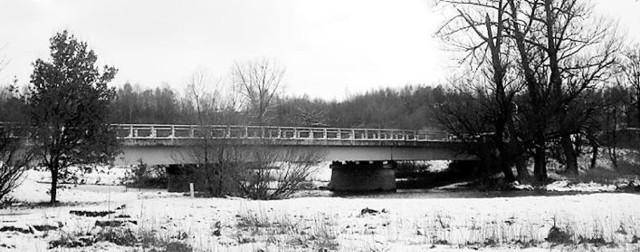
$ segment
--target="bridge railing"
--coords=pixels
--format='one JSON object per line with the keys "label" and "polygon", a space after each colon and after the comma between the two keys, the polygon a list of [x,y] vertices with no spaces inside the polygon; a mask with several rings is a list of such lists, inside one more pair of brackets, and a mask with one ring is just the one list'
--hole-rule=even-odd
{"label": "bridge railing", "polygon": [[412,130],[386,129],[344,128],[293,127],[255,126],[223,125],[212,125],[208,126],[188,125],[137,124],[116,124],[117,134],[118,138],[125,139],[199,139],[205,137],[215,139],[315,139],[338,140],[364,140],[387,141],[454,141],[447,132],[416,131]]}

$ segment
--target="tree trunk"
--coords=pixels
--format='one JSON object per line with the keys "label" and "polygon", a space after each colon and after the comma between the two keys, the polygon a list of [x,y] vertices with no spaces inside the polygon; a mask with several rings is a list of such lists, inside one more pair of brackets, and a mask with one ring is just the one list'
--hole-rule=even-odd
{"label": "tree trunk", "polygon": [[592,154],[590,166],[590,169],[594,169],[595,168],[597,164],[598,150],[598,146],[596,144],[592,143]]}
{"label": "tree trunk", "polygon": [[507,182],[511,182],[515,181],[515,177],[509,162],[508,163],[502,155],[500,157],[500,162],[501,168]]}
{"label": "tree trunk", "polygon": [[505,146],[506,146],[499,138],[498,140],[499,142],[497,148],[499,153],[498,154],[499,162],[501,170],[503,173],[507,182],[511,182],[515,181],[515,177],[512,170],[510,162],[510,158],[507,152]]}
{"label": "tree trunk", "polygon": [[50,199],[50,203],[52,204],[56,203],[57,190],[58,174],[58,165],[56,164],[54,164],[52,168],[51,166],[50,172],[51,170],[51,180]]}
{"label": "tree trunk", "polygon": [[534,166],[534,175],[537,181],[541,182],[547,179],[546,160],[546,151],[545,142],[543,137],[538,136],[535,141]]}
{"label": "tree trunk", "polygon": [[561,141],[561,146],[562,146],[566,161],[566,171],[571,174],[578,174],[578,168],[576,151],[575,150],[569,134],[566,134],[562,136]]}
{"label": "tree trunk", "polygon": [[519,156],[515,161],[516,168],[518,175],[518,179],[520,182],[524,182],[529,180],[530,179],[530,175],[527,168],[527,160],[525,156]]}

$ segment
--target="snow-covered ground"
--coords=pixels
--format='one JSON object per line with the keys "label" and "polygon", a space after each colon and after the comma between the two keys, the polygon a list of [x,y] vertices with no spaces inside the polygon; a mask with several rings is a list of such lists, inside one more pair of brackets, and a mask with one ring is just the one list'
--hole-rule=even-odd
{"label": "snow-covered ground", "polygon": [[[51,207],[29,204],[0,210],[0,229],[14,226],[14,230],[0,232],[0,250],[31,251],[47,251],[50,242],[65,237],[84,237],[105,231],[95,222],[106,220],[118,220],[117,216],[130,216],[121,220],[136,221],[117,228],[128,230],[138,236],[151,234],[162,239],[187,244],[198,251],[297,251],[302,250],[317,251],[321,248],[344,251],[423,251],[428,249],[443,250],[495,250],[510,251],[516,249],[539,250],[640,250],[640,195],[623,193],[598,193],[561,196],[544,196],[476,198],[406,198],[308,197],[271,201],[256,201],[234,198],[193,198],[160,190],[127,189],[121,186],[79,185],[60,191],[58,196],[63,206]],[[38,182],[46,178],[42,173],[30,172],[29,176],[13,195],[15,199],[28,202],[42,202],[48,200],[47,190],[48,184]],[[143,245],[123,246],[101,240],[89,247],[53,248],[59,251],[141,251]],[[103,217],[77,216],[69,212],[78,211],[115,211]],[[553,244],[555,239],[549,235],[554,226],[566,234],[567,243]],[[38,231],[45,225],[52,226],[53,230]]]}

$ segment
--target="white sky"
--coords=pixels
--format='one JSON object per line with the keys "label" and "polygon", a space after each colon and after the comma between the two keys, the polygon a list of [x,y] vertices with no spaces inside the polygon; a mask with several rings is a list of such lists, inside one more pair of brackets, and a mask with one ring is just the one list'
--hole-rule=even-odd
{"label": "white sky", "polygon": [[[148,0],[0,0],[0,45],[5,45],[0,53],[11,61],[0,74],[0,84],[10,82],[15,75],[22,84],[27,83],[32,69],[31,63],[38,58],[48,58],[49,37],[66,28],[95,50],[101,63],[115,66],[120,70],[112,85],[120,86],[128,81],[146,87],[155,87],[165,82],[179,91],[183,90],[189,75],[201,68],[220,78],[228,77],[233,62],[265,57],[273,58],[286,67],[286,93],[331,99],[380,87],[396,87],[408,84],[439,84],[455,67],[450,54],[433,34],[443,19],[430,0],[230,0],[222,1],[194,0],[190,1]],[[640,41],[640,2],[633,0],[598,0],[597,12],[618,19],[623,31],[629,31],[629,38]]]}

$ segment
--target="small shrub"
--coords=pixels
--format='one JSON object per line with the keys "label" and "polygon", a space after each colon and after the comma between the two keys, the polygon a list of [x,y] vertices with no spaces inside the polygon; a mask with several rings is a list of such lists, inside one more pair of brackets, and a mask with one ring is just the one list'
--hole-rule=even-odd
{"label": "small shrub", "polygon": [[124,246],[133,246],[138,242],[138,238],[134,232],[130,229],[126,228],[114,228],[108,227],[103,229],[94,236],[95,241],[105,241],[113,243],[117,245]]}
{"label": "small shrub", "polygon": [[30,161],[32,156],[29,152],[24,150],[25,146],[23,141],[14,138],[10,138],[10,129],[4,128],[0,128],[0,202],[21,183],[20,179]]}
{"label": "small shrub", "polygon": [[168,184],[168,176],[164,167],[158,166],[149,166],[141,161],[140,161],[138,165],[134,167],[129,171],[125,174],[125,178],[123,179],[124,185],[137,188],[167,188]]}
{"label": "small shrub", "polygon": [[84,247],[93,245],[97,241],[91,236],[85,235],[84,232],[77,231],[79,232],[72,232],[74,233],[63,232],[55,239],[49,241],[49,249],[61,247],[70,248],[80,247]]}
{"label": "small shrub", "polygon": [[310,239],[315,241],[314,243],[316,248],[332,250],[338,250],[339,244],[337,241],[338,232],[334,228],[329,222],[321,220],[319,221],[317,220],[315,225],[314,225]]}
{"label": "small shrub", "polygon": [[555,225],[554,225],[549,231],[547,238],[545,240],[551,243],[556,244],[569,244],[573,243],[571,239],[572,235],[570,231],[565,229],[560,228]]}
{"label": "small shrub", "polygon": [[174,252],[189,252],[193,251],[193,248],[189,245],[182,242],[173,241],[168,243],[159,251]]}

